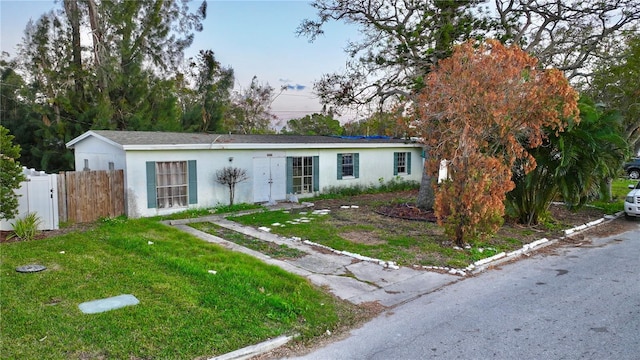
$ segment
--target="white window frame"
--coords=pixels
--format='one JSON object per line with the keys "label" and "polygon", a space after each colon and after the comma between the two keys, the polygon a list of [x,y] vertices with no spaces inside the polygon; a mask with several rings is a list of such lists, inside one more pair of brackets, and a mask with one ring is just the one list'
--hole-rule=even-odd
{"label": "white window frame", "polygon": [[292,177],[293,191],[294,194],[304,194],[313,193],[314,186],[313,185],[313,156],[302,156],[300,157],[293,157]]}
{"label": "white window frame", "polygon": [[396,170],[397,174],[403,174],[403,175],[408,173],[407,162],[407,153],[405,152],[400,152],[396,153],[397,158],[396,161]]}

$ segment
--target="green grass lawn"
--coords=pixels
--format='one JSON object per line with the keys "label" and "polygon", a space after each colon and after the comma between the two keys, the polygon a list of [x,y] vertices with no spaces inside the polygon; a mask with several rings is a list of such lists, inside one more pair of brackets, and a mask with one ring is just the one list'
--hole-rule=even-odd
{"label": "green grass lawn", "polygon": [[[89,358],[120,359],[188,359],[218,355],[280,335],[299,333],[306,339],[354,321],[352,307],[331,297],[313,286],[306,280],[242,254],[231,252],[149,219],[131,220],[116,219],[107,221],[86,232],[74,232],[52,238],[27,242],[0,244],[0,327],[2,335],[0,354],[7,359],[85,359]],[[140,300],[140,304],[97,314],[83,314],[78,307],[81,302],[131,293]],[[14,268],[27,264],[41,264],[49,269],[38,273],[17,273]]]}
{"label": "green grass lawn", "polygon": [[630,185],[636,185],[638,182],[638,180],[632,180],[620,178],[613,181],[612,184],[612,202],[595,201],[590,204],[594,206],[603,209],[606,213],[611,214],[621,211],[623,211],[624,205],[623,205],[626,194],[631,190],[627,187]]}

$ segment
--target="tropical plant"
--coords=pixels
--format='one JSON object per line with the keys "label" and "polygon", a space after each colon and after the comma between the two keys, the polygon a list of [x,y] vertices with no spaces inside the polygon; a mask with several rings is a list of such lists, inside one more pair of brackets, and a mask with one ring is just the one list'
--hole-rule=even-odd
{"label": "tropical plant", "polygon": [[520,162],[514,168],[513,180],[517,187],[507,194],[508,214],[522,223],[530,225],[536,224],[547,217],[547,211],[552,201],[562,199],[571,208],[578,208],[597,197],[608,198],[610,183],[617,175],[628,153],[628,146],[622,134],[622,126],[619,114],[599,109],[591,100],[582,98],[579,103],[580,121],[571,118],[565,131],[560,133],[547,129],[547,137],[542,146],[528,150],[535,159],[538,167],[526,174]]}
{"label": "tropical plant", "polygon": [[16,219],[12,225],[13,227],[13,232],[9,237],[18,237],[20,240],[27,241],[33,240],[39,232],[39,227],[42,222],[40,218],[36,213],[31,212],[26,214],[23,218]]}
{"label": "tropical plant", "polygon": [[500,225],[504,209],[505,194],[515,187],[511,179],[511,169],[518,160],[525,174],[535,167],[535,159],[526,151],[542,144],[545,128],[561,131],[566,127],[566,119],[578,116],[577,94],[560,71],[554,69],[542,70],[537,67],[537,60],[516,46],[507,47],[494,39],[483,43],[469,42],[457,47],[450,58],[441,60],[435,70],[428,75],[425,89],[418,95],[415,110],[416,125],[431,149],[430,172],[435,173],[440,163],[437,159],[448,159],[450,181],[442,183],[436,193],[435,210],[440,223],[444,225],[448,235],[459,245],[463,245],[467,239],[495,232]]}

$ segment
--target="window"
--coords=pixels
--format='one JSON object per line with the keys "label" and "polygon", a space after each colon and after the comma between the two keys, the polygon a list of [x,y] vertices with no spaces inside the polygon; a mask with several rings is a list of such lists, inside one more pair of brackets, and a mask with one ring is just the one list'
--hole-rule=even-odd
{"label": "window", "polygon": [[187,165],[186,161],[179,161],[175,162],[156,162],[156,167],[157,207],[162,208],[183,207],[187,206],[187,192],[188,188],[187,177]]}
{"label": "window", "polygon": [[147,193],[148,207],[161,209],[182,207],[186,207],[190,204],[197,204],[197,186],[196,161],[172,161],[170,162],[147,162]]}
{"label": "window", "polygon": [[403,174],[407,175],[411,174],[411,153],[407,152],[395,152],[394,155],[394,175]]}
{"label": "window", "polygon": [[313,188],[313,176],[312,157],[293,157],[293,192],[297,194],[311,193]]}
{"label": "window", "polygon": [[318,178],[319,156],[306,156],[304,157],[287,157],[287,193],[298,194],[303,194],[312,193],[319,190]]}
{"label": "window", "polygon": [[337,179],[348,178],[359,178],[359,153],[338,153],[337,156]]}
{"label": "window", "polygon": [[342,154],[342,175],[345,176],[353,176],[354,174],[353,169],[354,171],[353,162],[353,154]]}

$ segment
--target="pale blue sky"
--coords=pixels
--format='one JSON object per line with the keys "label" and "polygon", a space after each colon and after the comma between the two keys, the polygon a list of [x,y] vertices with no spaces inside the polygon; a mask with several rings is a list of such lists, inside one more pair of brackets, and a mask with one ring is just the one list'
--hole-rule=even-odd
{"label": "pale blue sky", "polygon": [[[356,29],[347,25],[334,23],[325,28],[325,34],[312,43],[302,37],[296,37],[295,31],[303,18],[315,18],[315,11],[307,1],[294,0],[286,1],[253,1],[233,0],[229,1],[209,0],[203,33],[196,33],[194,43],[186,56],[192,56],[202,49],[212,49],[217,59],[225,66],[232,66],[236,75],[236,87],[247,87],[255,74],[261,82],[267,82],[277,90],[284,84],[293,85],[296,89],[286,91],[273,103],[273,112],[283,120],[321,111],[321,106],[312,92],[313,81],[320,79],[322,74],[342,70],[346,60],[343,50],[349,39],[355,39],[359,36]],[[30,18],[36,20],[43,13],[61,6],[61,0],[57,4],[52,0],[0,0],[0,50],[8,52],[13,56],[16,52],[15,45],[21,40],[25,26]],[[200,5],[200,1],[195,1],[194,6]]]}

